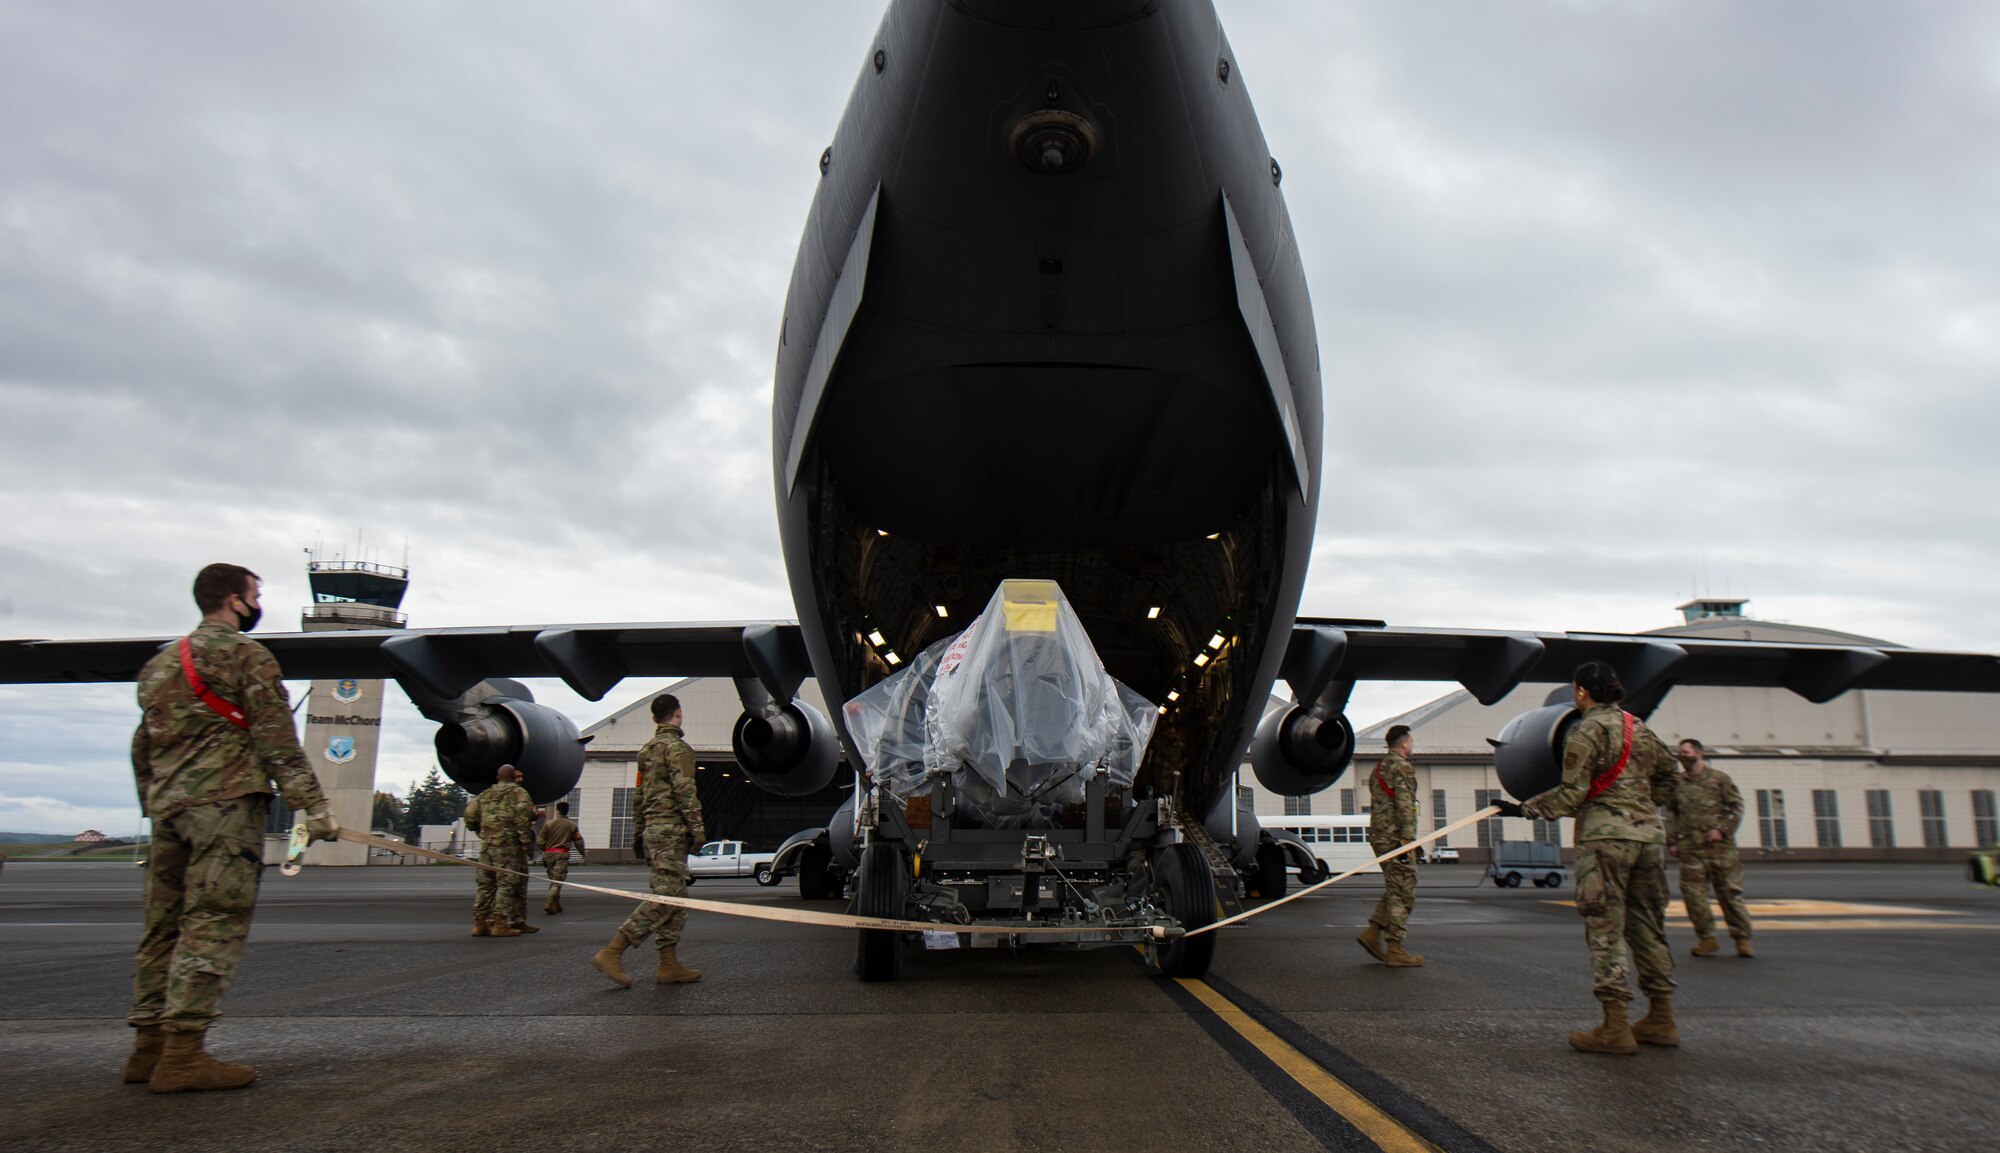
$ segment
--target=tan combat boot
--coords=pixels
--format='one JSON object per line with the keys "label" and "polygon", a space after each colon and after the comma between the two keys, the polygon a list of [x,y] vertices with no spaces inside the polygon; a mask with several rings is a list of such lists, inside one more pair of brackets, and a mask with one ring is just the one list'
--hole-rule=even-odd
{"label": "tan combat boot", "polygon": [[1389,967],[1421,967],[1425,961],[1422,956],[1407,952],[1400,940],[1387,943],[1383,960]]}
{"label": "tan combat boot", "polygon": [[1706,957],[1714,954],[1720,949],[1717,939],[1713,936],[1701,937],[1691,951],[1691,955],[1697,957]]}
{"label": "tan combat boot", "polygon": [[220,1062],[204,1050],[204,1033],[170,1033],[165,1035],[162,1053],[149,1081],[151,1091],[157,1093],[183,1092],[238,1088],[249,1085],[255,1078],[255,1070],[250,1065]]}
{"label": "tan combat boot", "polygon": [[1363,932],[1356,940],[1375,960],[1386,962],[1387,958],[1383,949],[1380,928],[1371,921]]}
{"label": "tan combat boot", "polygon": [[491,935],[489,922],[483,919],[476,918],[471,936],[476,937],[482,937]]}
{"label": "tan combat boot", "polygon": [[144,1083],[149,1081],[159,1061],[164,1043],[164,1033],[159,1025],[149,1025],[136,1028],[134,1049],[123,1065],[123,1081],[128,1084]]}
{"label": "tan combat boot", "polygon": [[516,935],[534,933],[541,931],[538,927],[523,921],[523,922],[509,926],[513,930]]}
{"label": "tan combat boot", "polygon": [[661,948],[658,967],[656,974],[656,984],[692,983],[701,980],[701,972],[681,965],[676,958],[676,946],[668,945]]}
{"label": "tan combat boot", "polygon": [[592,965],[616,983],[622,988],[629,988],[632,983],[631,977],[623,972],[620,962],[621,954],[633,944],[624,934],[621,929],[608,944],[594,954],[591,959]]}
{"label": "tan combat boot", "polygon": [[1646,1016],[1631,1025],[1631,1032],[1635,1040],[1644,1044],[1668,1047],[1677,1046],[1680,1041],[1674,1017],[1671,997],[1664,996],[1651,998]]}
{"label": "tan combat boot", "polygon": [[520,931],[502,921],[492,921],[488,923],[486,935],[492,937],[511,937],[520,935]]}
{"label": "tan combat boot", "polygon": [[547,915],[554,915],[560,913],[561,909],[556,897],[552,894],[546,899],[543,911]]}
{"label": "tan combat boot", "polygon": [[1751,958],[1755,956],[1750,937],[1735,938],[1735,945],[1736,953],[1739,958]]}
{"label": "tan combat boot", "polygon": [[1583,1052],[1618,1055],[1637,1054],[1638,1048],[1637,1041],[1627,1019],[1627,1008],[1623,1003],[1607,1002],[1603,1004],[1604,1021],[1596,1029],[1587,1031],[1573,1031],[1567,1036],[1571,1047]]}

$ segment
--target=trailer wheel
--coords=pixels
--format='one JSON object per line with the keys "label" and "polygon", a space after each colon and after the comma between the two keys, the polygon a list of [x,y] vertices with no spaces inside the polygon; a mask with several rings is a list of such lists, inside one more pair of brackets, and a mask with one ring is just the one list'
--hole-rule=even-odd
{"label": "trailer wheel", "polygon": [[771,863],[765,863],[758,866],[754,874],[756,882],[761,886],[771,887],[777,885],[780,879]]}
{"label": "trailer wheel", "polygon": [[822,845],[814,845],[805,849],[801,855],[799,871],[799,889],[801,898],[807,900],[824,900],[832,896],[832,879],[830,875],[831,849]]}
{"label": "trailer wheel", "polygon": [[1511,871],[1506,874],[1505,881],[1507,887],[1512,888],[1518,888],[1522,881],[1522,875],[1516,871]]}
{"label": "trailer wheel", "polygon": [[1312,879],[1312,883],[1317,883],[1325,881],[1332,873],[1330,865],[1323,860],[1318,861],[1316,870]]}
{"label": "trailer wheel", "polygon": [[1257,884],[1261,896],[1269,900],[1285,897],[1288,886],[1285,851],[1282,846],[1275,843],[1260,845],[1255,855]]}
{"label": "trailer wheel", "polygon": [[[859,916],[899,918],[904,916],[904,887],[907,871],[900,848],[890,843],[876,843],[865,847],[856,880],[856,911]],[[856,975],[866,982],[892,981],[900,974],[901,934],[895,930],[857,929]]]}
{"label": "trailer wheel", "polygon": [[[1152,856],[1152,866],[1157,882],[1164,891],[1164,908],[1186,929],[1195,929],[1215,922],[1218,903],[1213,876],[1205,857],[1191,844],[1177,843],[1157,849]],[[1215,949],[1215,934],[1210,933],[1194,938],[1176,938],[1159,950],[1159,965],[1163,973],[1172,977],[1200,978],[1206,974],[1212,962]]]}

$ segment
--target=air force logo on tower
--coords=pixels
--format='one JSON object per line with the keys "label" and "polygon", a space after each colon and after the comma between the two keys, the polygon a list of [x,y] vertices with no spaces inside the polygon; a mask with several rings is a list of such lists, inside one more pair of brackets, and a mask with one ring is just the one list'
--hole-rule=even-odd
{"label": "air force logo on tower", "polygon": [[353,760],[355,753],[354,739],[349,736],[334,736],[329,738],[326,754],[327,761],[337,764],[343,764]]}
{"label": "air force logo on tower", "polygon": [[333,698],[340,703],[350,704],[359,700],[362,694],[360,686],[356,679],[348,678],[337,681],[332,691]]}

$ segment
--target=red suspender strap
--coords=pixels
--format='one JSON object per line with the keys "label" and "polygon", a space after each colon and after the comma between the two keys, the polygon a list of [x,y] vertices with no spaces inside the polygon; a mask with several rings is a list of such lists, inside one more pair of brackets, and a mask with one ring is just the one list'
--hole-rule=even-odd
{"label": "red suspender strap", "polygon": [[184,637],[178,642],[178,651],[181,667],[191,692],[216,714],[237,727],[248,729],[247,718],[240,708],[226,701],[211,691],[196,671],[192,656],[191,639]]}
{"label": "red suspender strap", "polygon": [[1588,798],[1594,798],[1608,789],[1619,780],[1627,764],[1631,748],[1635,719],[1633,715],[1621,710],[1623,721],[1623,738],[1621,750],[1618,760],[1607,772],[1593,781],[1588,793]]}
{"label": "red suspender strap", "polygon": [[1375,784],[1382,788],[1389,798],[1393,800],[1397,795],[1396,790],[1389,786],[1382,775],[1381,767],[1378,765],[1374,775]]}

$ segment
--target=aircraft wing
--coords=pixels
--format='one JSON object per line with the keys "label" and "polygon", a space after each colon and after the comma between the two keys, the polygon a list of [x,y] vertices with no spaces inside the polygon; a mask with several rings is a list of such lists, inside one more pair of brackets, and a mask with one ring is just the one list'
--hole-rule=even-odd
{"label": "aircraft wing", "polygon": [[[587,699],[598,700],[625,676],[755,676],[787,700],[808,671],[802,637],[794,621],[602,624],[329,631],[255,634],[275,655],[288,679],[396,678],[448,699],[491,677],[559,677]],[[0,640],[0,684],[133,681],[145,661],[176,637],[82,640]]]}
{"label": "aircraft wing", "polygon": [[1493,704],[1522,683],[1566,683],[1578,663],[1603,659],[1619,670],[1633,712],[1649,713],[1675,684],[1786,688],[1818,704],[1853,689],[1976,692],[2000,692],[2000,656],[1875,645],[1730,640],[1653,634],[1543,633],[1390,627],[1382,622],[1326,618],[1298,618],[1282,672],[1301,700],[1315,699],[1331,685],[1366,680],[1456,681],[1483,704]]}

